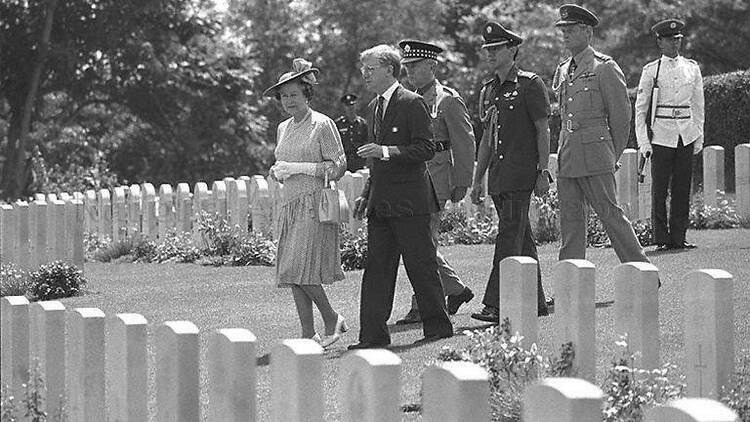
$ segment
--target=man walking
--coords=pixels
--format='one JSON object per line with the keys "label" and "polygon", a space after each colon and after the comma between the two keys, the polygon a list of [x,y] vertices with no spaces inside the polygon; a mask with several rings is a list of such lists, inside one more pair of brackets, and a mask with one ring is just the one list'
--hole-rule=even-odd
{"label": "man walking", "polygon": [[[667,19],[657,23],[651,29],[656,35],[656,42],[662,53],[661,58],[645,65],[641,75],[635,107],[635,128],[640,153],[645,157],[652,156],[652,215],[653,235],[658,250],[695,248],[695,245],[686,242],[685,235],[689,220],[689,204],[691,188],[693,154],[699,154],[703,147],[704,103],[703,83],[700,68],[696,62],[679,55],[684,22],[676,19]],[[671,196],[669,217],[667,217],[666,198],[668,190]]]}
{"label": "man walking", "polygon": [[[456,91],[440,83],[435,76],[439,56],[444,50],[437,45],[415,40],[403,40],[398,44],[402,51],[401,62],[405,69],[409,82],[424,99],[430,113],[436,151],[434,156],[427,164],[438,198],[440,210],[432,214],[430,223],[433,241],[437,244],[442,212],[448,200],[455,203],[463,199],[471,183],[474,164],[475,141],[468,111],[464,101]],[[449,315],[455,314],[461,305],[471,300],[474,296],[473,292],[463,284],[455,271],[438,250],[437,254],[438,268],[444,293],[447,298],[447,310]],[[413,295],[411,310],[396,324],[409,324],[421,321],[418,305]]]}
{"label": "man walking", "polygon": [[[479,103],[480,117],[484,124],[483,136],[480,142],[477,166],[472,187],[472,201],[478,204],[483,193],[483,177],[489,167],[488,190],[499,217],[492,268],[483,299],[484,308],[481,312],[472,314],[472,318],[495,323],[499,321],[499,268],[501,260],[510,256],[528,256],[539,261],[528,215],[532,190],[541,195],[548,191],[551,178],[548,169],[550,133],[548,123],[550,104],[544,83],[538,75],[518,69],[515,61],[523,38],[492,21],[483,27],[483,51],[494,72],[494,77],[485,82],[480,94]],[[541,271],[537,262],[538,315],[549,315],[541,281]]]}
{"label": "man walking", "polygon": [[594,14],[580,6],[568,4],[560,7],[560,18],[555,25],[560,29],[565,47],[571,52],[571,57],[561,63],[556,70],[553,80],[553,89],[557,93],[560,105],[561,125],[558,154],[558,191],[561,214],[561,232],[562,242],[558,259],[584,259],[586,246],[586,202],[592,206],[601,220],[621,262],[649,262],[630,223],[617,203],[614,172],[628,140],[631,111],[623,72],[611,57],[595,51],[590,45],[593,29],[599,22]]}
{"label": "man walking", "polygon": [[345,113],[334,121],[340,134],[346,157],[347,163],[347,170],[351,172],[355,172],[360,169],[364,168],[365,160],[357,155],[357,149],[361,146],[367,143],[367,124],[364,118],[357,114],[357,103],[358,97],[353,94],[346,94],[340,98],[340,102],[344,105]]}
{"label": "man walking", "polygon": [[430,216],[440,208],[426,164],[434,155],[430,116],[422,97],[402,87],[396,80],[401,68],[399,51],[391,46],[379,45],[360,53],[361,69],[366,88],[377,95],[369,105],[370,126],[369,142],[358,149],[358,154],[370,163],[370,176],[361,195],[355,202],[355,217],[368,216],[368,257],[363,277],[361,293],[359,343],[350,345],[349,349],[377,348],[389,345],[391,340],[387,325],[392,309],[399,261],[402,257],[419,306],[423,324],[424,342],[453,336],[453,328],[447,313],[437,265],[436,248],[431,235]]}

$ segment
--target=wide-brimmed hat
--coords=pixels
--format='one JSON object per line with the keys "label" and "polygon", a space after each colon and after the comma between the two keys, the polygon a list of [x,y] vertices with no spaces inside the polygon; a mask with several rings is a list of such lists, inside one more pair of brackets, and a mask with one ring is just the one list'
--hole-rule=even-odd
{"label": "wide-brimmed hat", "polygon": [[313,68],[311,62],[301,58],[294,58],[292,65],[292,70],[281,75],[277,83],[264,91],[264,96],[274,96],[279,87],[292,81],[299,79],[312,85],[318,84],[317,83],[316,75],[320,72],[317,68]]}

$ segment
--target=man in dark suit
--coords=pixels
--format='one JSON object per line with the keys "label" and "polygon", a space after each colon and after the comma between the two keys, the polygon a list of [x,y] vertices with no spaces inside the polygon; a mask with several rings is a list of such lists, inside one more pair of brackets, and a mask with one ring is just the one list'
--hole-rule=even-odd
{"label": "man in dark suit", "polygon": [[434,155],[430,115],[422,97],[402,87],[396,78],[400,71],[400,53],[395,47],[379,45],[360,53],[361,69],[366,88],[378,95],[370,104],[368,114],[369,142],[358,149],[358,154],[369,161],[370,177],[361,195],[355,202],[355,217],[368,216],[368,258],[363,277],[361,294],[359,343],[350,345],[349,349],[375,348],[388,346],[391,341],[387,323],[392,311],[397,272],[401,256],[412,286],[422,315],[424,337],[421,342],[452,337],[453,327],[448,317],[437,265],[436,246],[431,237],[430,215],[440,209],[437,198],[426,164]]}

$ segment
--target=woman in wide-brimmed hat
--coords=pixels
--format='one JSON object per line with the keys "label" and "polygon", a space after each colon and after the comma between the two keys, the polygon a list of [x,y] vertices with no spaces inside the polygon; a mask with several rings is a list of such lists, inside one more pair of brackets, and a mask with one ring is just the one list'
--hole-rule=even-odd
{"label": "woman in wide-brimmed hat", "polygon": [[[277,83],[265,91],[264,95],[273,96],[280,101],[283,108],[292,117],[279,124],[277,131],[276,162],[270,170],[272,176],[284,184],[284,194],[278,219],[279,233],[276,272],[276,282],[279,287],[290,287],[293,295],[302,328],[302,337],[314,339],[326,347],[338,340],[347,329],[344,318],[334,311],[322,286],[344,279],[340,258],[338,225],[320,224],[317,211],[325,176],[330,180],[338,180],[346,171],[346,160],[339,134],[333,121],[327,116],[311,109],[309,105],[318,72],[308,61],[298,58],[293,60],[293,71],[282,74]],[[312,303],[318,307],[325,324],[325,339],[315,333]]]}

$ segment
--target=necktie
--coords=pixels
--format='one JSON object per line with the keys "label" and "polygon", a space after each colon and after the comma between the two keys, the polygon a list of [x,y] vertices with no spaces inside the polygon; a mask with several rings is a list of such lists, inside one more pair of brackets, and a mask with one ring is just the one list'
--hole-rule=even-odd
{"label": "necktie", "polygon": [[571,62],[569,66],[568,73],[569,79],[572,79],[572,77],[576,69],[577,65],[574,59],[571,59]]}
{"label": "necktie", "polygon": [[382,130],[383,118],[383,113],[384,97],[378,95],[378,100],[376,106],[375,112],[374,127],[374,134],[376,142],[380,140]]}

